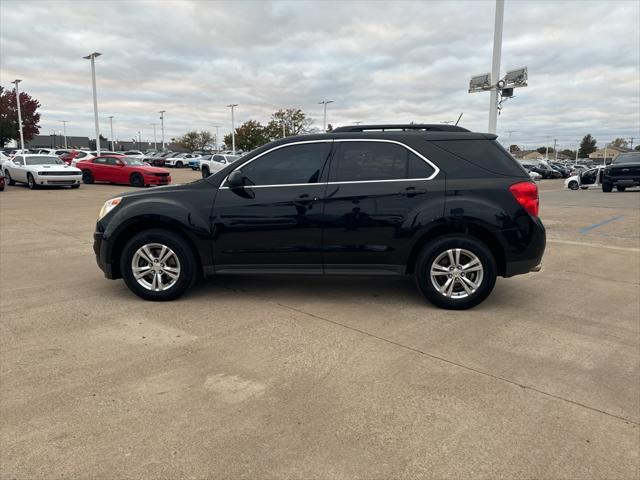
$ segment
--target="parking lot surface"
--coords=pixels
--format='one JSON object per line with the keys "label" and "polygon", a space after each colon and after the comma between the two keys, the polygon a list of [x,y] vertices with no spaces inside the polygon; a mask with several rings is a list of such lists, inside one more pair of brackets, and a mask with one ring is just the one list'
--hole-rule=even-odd
{"label": "parking lot surface", "polygon": [[[498,281],[490,298],[472,311],[443,311],[426,303],[409,278],[371,278],[222,276],[209,279],[178,301],[154,304],[137,299],[120,281],[104,280],[92,253],[92,234],[98,210],[107,198],[131,187],[86,184],[77,190],[33,190],[9,186],[0,196],[0,472],[2,478],[200,478],[421,478],[637,478],[640,471],[640,192],[568,191],[558,181],[541,181],[541,216],[549,232],[542,272]],[[173,170],[174,183],[198,178],[199,172]]]}

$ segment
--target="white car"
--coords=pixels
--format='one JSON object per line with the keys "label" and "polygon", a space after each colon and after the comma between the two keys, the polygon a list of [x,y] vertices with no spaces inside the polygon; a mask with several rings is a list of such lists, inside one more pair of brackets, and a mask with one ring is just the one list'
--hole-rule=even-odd
{"label": "white car", "polygon": [[536,172],[532,171],[529,171],[527,172],[532,180],[536,181],[542,179],[542,175]]}
{"label": "white car", "polygon": [[199,155],[186,153],[182,153],[164,158],[165,161],[164,166],[168,167],[172,167],[181,168],[188,165],[191,160],[199,157]]}
{"label": "white car", "polygon": [[2,170],[7,184],[14,186],[16,182],[25,183],[33,190],[39,186],[69,186],[72,188],[78,188],[82,177],[82,173],[80,169],[66,165],[56,156],[36,154],[29,154],[27,155],[17,155],[12,159],[5,162],[2,166]]}
{"label": "white car", "polygon": [[595,188],[601,188],[602,170],[604,167],[600,166],[600,167],[593,168],[582,171],[579,174],[568,177],[564,183],[566,188],[573,190]]}
{"label": "white car", "polygon": [[122,153],[122,155],[132,158],[136,158],[142,160],[145,158],[145,154],[142,152],[138,150],[130,150]]}
{"label": "white car", "polygon": [[0,168],[9,158],[8,156],[3,153],[5,152],[0,151]]}
{"label": "white car", "polygon": [[227,165],[235,161],[240,157],[229,155],[216,154],[212,155],[205,156],[200,159],[200,169],[202,173],[202,177],[205,178],[221,170],[227,166]]}

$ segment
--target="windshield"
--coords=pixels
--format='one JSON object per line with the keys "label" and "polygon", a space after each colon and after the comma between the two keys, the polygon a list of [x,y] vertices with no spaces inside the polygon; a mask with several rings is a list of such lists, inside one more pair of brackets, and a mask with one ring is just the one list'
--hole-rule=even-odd
{"label": "windshield", "polygon": [[29,156],[31,157],[26,157],[26,165],[54,165],[65,164],[61,160],[56,157],[51,156],[41,157]]}
{"label": "windshield", "polygon": [[640,163],[640,152],[631,152],[619,154],[616,158],[612,163],[618,164],[629,163]]}
{"label": "windshield", "polygon": [[124,157],[122,157],[118,159],[123,162],[125,164],[131,166],[142,166],[145,164],[142,160],[134,158]]}

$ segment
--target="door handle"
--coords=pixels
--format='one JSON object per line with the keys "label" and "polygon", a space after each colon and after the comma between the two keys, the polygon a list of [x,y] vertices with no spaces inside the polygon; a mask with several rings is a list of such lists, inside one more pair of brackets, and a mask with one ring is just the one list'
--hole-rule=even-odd
{"label": "door handle", "polygon": [[415,195],[427,193],[427,190],[420,189],[416,189],[415,187],[410,186],[400,191],[400,194],[411,198],[417,196]]}
{"label": "door handle", "polygon": [[310,209],[313,202],[320,200],[319,199],[316,195],[312,197],[308,194],[304,194],[297,197],[293,200],[294,205],[304,207],[309,206]]}

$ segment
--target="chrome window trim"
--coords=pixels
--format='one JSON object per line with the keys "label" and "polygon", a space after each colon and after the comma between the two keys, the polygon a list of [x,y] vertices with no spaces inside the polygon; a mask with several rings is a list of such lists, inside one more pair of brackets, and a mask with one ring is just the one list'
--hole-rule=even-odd
{"label": "chrome window trim", "polygon": [[375,139],[364,138],[360,139],[327,139],[292,142],[274,147],[258,155],[247,162],[233,169],[222,182],[219,189],[230,189],[225,186],[228,176],[235,171],[247,165],[261,157],[273,151],[290,146],[303,144],[336,142],[371,142],[390,143],[400,145],[419,157],[434,169],[434,173],[430,176],[426,178],[413,178],[373,180],[328,182],[287,184],[265,185],[259,185],[247,186],[247,188],[281,187],[296,186],[323,185],[348,184],[369,183],[418,181],[426,181],[431,180],[437,176],[440,171],[439,167],[421,154],[406,144],[399,141],[386,139]]}

